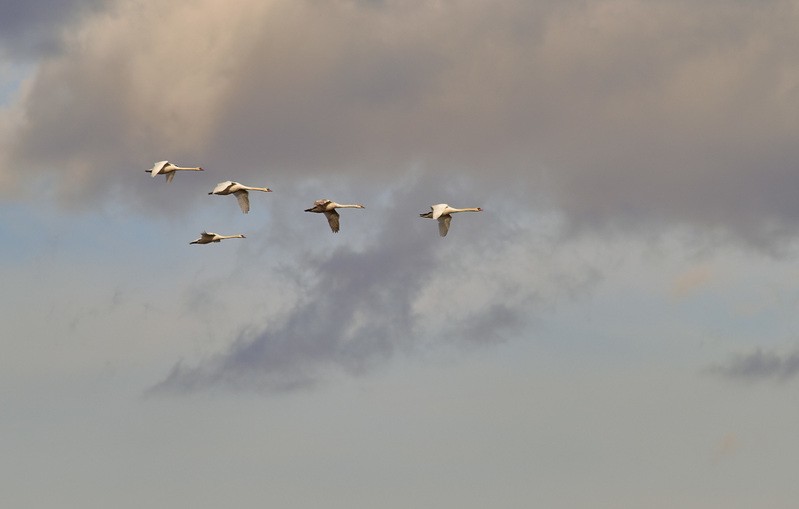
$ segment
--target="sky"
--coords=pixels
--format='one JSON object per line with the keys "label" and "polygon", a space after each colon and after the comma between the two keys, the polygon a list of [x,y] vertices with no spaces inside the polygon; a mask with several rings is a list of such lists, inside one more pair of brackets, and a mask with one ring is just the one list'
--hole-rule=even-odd
{"label": "sky", "polygon": [[[0,318],[3,324],[0,366],[0,490],[4,504],[15,507],[315,507],[790,508],[798,497],[799,343],[799,142],[799,1],[508,0],[500,3],[466,0],[180,0],[0,0]],[[251,213],[242,215],[233,197],[207,194],[225,179],[274,190],[250,195]],[[322,216],[302,212],[321,197],[366,208],[341,210],[341,231],[333,235]],[[439,202],[484,211],[454,215],[447,238],[421,214]],[[179,173],[169,184],[144,172],[161,159],[205,170]],[[247,237],[209,245],[189,245],[204,230]]]}

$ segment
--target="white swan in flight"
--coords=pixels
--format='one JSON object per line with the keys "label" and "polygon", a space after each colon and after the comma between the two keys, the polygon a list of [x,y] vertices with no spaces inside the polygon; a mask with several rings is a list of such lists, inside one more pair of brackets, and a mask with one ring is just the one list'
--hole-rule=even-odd
{"label": "white swan in flight", "polygon": [[437,204],[431,206],[431,211],[426,213],[422,213],[419,215],[423,218],[438,219],[439,233],[441,237],[445,237],[448,232],[451,220],[451,214],[461,212],[479,212],[483,210],[481,207],[467,208],[454,208],[447,204]]}
{"label": "white swan in flight", "polygon": [[306,212],[324,213],[327,218],[331,230],[335,233],[339,232],[339,215],[335,208],[366,208],[360,204],[340,204],[327,199],[315,200],[313,208],[305,209]]}
{"label": "white swan in flight", "polygon": [[241,238],[246,238],[243,234],[229,235],[222,235],[215,233],[211,232],[203,231],[198,239],[195,240],[189,243],[192,244],[202,244],[217,243],[224,239]]}
{"label": "white swan in flight", "polygon": [[200,167],[179,167],[167,161],[161,161],[154,164],[153,168],[145,170],[145,172],[149,172],[153,178],[157,175],[162,174],[166,176],[166,182],[168,183],[173,180],[176,171],[205,171]]}
{"label": "white swan in flight", "polygon": [[263,187],[256,187],[246,186],[234,181],[224,181],[226,182],[221,182],[210,192],[207,194],[226,195],[232,194],[236,196],[240,207],[243,213],[248,214],[250,207],[249,202],[248,191],[254,191],[271,192],[271,189]]}

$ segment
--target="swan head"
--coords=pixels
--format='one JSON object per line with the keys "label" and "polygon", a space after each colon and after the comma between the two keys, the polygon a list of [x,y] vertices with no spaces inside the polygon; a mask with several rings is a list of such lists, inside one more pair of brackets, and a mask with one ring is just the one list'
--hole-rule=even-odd
{"label": "swan head", "polygon": [[482,211],[484,210],[480,207],[477,207],[476,210],[478,211]]}

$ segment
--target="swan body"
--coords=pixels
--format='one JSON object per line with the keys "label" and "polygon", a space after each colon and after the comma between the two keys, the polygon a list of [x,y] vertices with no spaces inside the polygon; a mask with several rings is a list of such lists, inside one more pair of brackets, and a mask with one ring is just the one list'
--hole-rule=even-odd
{"label": "swan body", "polygon": [[314,201],[314,206],[304,211],[306,212],[324,213],[327,219],[332,232],[337,233],[339,232],[339,213],[334,209],[339,208],[366,208],[360,204],[340,204],[327,199],[322,199]]}
{"label": "swan body", "polygon": [[152,177],[161,174],[165,175],[167,184],[173,180],[176,171],[205,171],[200,167],[180,167],[173,164],[168,161],[161,161],[154,164],[153,168],[145,170],[145,172],[150,172]]}
{"label": "swan body", "polygon": [[239,238],[246,238],[243,234],[229,235],[220,235],[216,233],[203,231],[198,239],[195,240],[189,243],[192,244],[202,244],[217,243],[224,239]]}
{"label": "swan body", "polygon": [[479,212],[483,209],[479,207],[469,208],[454,208],[447,204],[437,204],[431,206],[430,212],[420,214],[420,217],[434,219],[438,220],[439,232],[440,236],[444,237],[447,235],[450,225],[452,219],[451,214],[461,212]]}
{"label": "swan body", "polygon": [[246,186],[237,182],[231,181],[227,181],[221,182],[208,194],[210,195],[214,194],[219,195],[228,195],[232,194],[236,196],[240,207],[243,213],[247,214],[250,208],[249,201],[248,191],[254,191],[271,192],[271,189],[263,187],[258,187]]}

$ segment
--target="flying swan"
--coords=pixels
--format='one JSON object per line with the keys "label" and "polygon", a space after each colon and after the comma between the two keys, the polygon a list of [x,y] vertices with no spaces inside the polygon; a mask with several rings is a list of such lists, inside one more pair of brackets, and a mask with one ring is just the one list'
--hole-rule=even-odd
{"label": "flying swan", "polygon": [[313,208],[305,209],[305,212],[324,213],[327,218],[331,230],[335,233],[339,232],[339,213],[334,209],[339,208],[366,208],[360,204],[340,204],[327,199],[315,200]]}
{"label": "flying swan", "polygon": [[250,207],[249,202],[248,191],[254,191],[271,192],[270,188],[260,187],[256,187],[246,186],[234,181],[227,181],[218,183],[212,191],[207,194],[212,195],[212,194],[221,195],[227,195],[232,194],[236,196],[240,207],[243,213],[248,214]]}
{"label": "flying swan", "polygon": [[200,167],[179,167],[167,161],[161,161],[154,164],[153,168],[144,171],[151,173],[152,178],[157,175],[162,174],[166,176],[166,182],[169,183],[173,180],[176,171],[205,171]]}
{"label": "flying swan", "polygon": [[447,204],[438,204],[430,206],[431,211],[426,213],[421,213],[419,216],[423,218],[438,219],[439,233],[441,237],[445,237],[447,235],[452,217],[451,214],[461,212],[479,212],[483,209],[479,207],[471,208],[454,208]]}
{"label": "flying swan", "polygon": [[241,238],[246,238],[243,234],[229,235],[220,235],[216,233],[203,231],[198,239],[195,240],[189,243],[192,244],[202,244],[217,243],[224,239]]}

